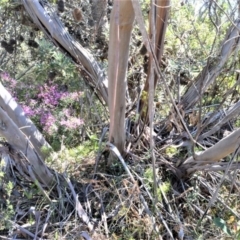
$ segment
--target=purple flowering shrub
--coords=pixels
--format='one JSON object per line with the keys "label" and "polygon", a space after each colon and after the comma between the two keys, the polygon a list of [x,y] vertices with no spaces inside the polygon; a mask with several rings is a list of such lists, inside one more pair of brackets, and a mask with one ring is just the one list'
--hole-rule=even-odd
{"label": "purple flowering shrub", "polygon": [[74,139],[77,139],[79,134],[79,129],[84,123],[82,119],[78,116],[79,108],[79,99],[84,96],[82,92],[70,92],[66,89],[62,90],[58,84],[52,82],[46,83],[40,86],[30,86],[20,87],[17,81],[11,78],[8,73],[1,73],[0,77],[4,85],[17,102],[22,106],[24,112],[36,125],[42,131],[46,138],[55,150],[58,150],[60,146],[60,136],[65,135],[65,144],[67,143],[72,144]]}
{"label": "purple flowering shrub", "polygon": [[0,75],[1,78],[3,82],[7,83],[3,85],[6,85],[9,92],[13,98],[17,101],[17,95],[15,90],[17,83],[17,81],[15,79],[11,78],[9,74],[5,72],[2,72]]}

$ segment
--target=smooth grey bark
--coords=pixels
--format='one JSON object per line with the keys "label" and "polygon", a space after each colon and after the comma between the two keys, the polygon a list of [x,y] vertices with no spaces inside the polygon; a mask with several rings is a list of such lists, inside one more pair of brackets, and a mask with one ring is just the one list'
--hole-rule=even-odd
{"label": "smooth grey bark", "polygon": [[125,139],[125,113],[126,105],[125,101],[127,81],[126,76],[128,63],[129,49],[130,39],[135,15],[133,9],[131,1],[115,0],[110,20],[110,33],[109,40],[110,38],[109,47],[108,57],[109,63],[108,69],[109,89],[109,106],[110,118],[109,141],[117,147],[120,153],[123,153],[124,149]]}

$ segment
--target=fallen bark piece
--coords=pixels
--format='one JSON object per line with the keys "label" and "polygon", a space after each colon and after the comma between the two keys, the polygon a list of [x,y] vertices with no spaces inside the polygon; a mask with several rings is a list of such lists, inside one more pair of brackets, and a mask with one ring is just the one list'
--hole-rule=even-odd
{"label": "fallen bark piece", "polygon": [[233,132],[218,142],[218,143],[204,151],[200,153],[190,157],[180,165],[179,169],[182,177],[186,177],[195,172],[200,170],[204,170],[204,166],[211,165],[219,161],[223,158],[234,152],[239,146],[240,144],[240,129],[238,129]]}
{"label": "fallen bark piece", "polygon": [[195,157],[195,160],[207,161],[216,162],[227,156],[236,150],[240,143],[240,129],[238,129],[233,132],[218,142],[218,143],[204,151]]}

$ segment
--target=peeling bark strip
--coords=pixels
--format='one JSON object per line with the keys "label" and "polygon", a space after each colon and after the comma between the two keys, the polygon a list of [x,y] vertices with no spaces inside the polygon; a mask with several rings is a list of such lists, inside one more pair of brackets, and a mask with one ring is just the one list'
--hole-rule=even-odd
{"label": "peeling bark strip", "polygon": [[[155,33],[155,39],[154,50],[159,64],[160,64],[164,48],[164,42],[167,25],[168,17],[169,17],[170,5],[170,0],[155,0],[153,4],[153,5],[155,9],[151,9],[150,14],[150,15],[154,13],[155,29],[150,29],[149,35],[151,36]],[[148,92],[149,86],[149,80],[148,78],[143,89]],[[155,64],[153,64],[153,59],[149,61],[148,71],[150,72],[151,66]],[[156,87],[157,79],[158,81],[158,77],[155,73],[154,80],[154,88]]]}
{"label": "peeling bark strip", "polygon": [[195,171],[199,170],[204,169],[203,165],[204,166],[208,164],[212,164],[219,161],[223,158],[234,152],[239,146],[240,144],[240,129],[237,129],[229,135],[218,142],[218,143],[204,151],[199,154],[196,154],[195,157],[191,157],[186,160],[180,167],[179,169],[182,173],[186,173],[191,172],[194,167]]}
{"label": "peeling bark strip", "polygon": [[[232,119],[233,119],[239,115],[240,113],[240,101],[239,101],[236,103],[227,110],[225,111],[225,115],[224,117],[220,117],[221,115],[218,111],[212,118],[209,123],[209,124],[213,124],[215,121],[215,124],[209,131],[202,134],[198,139],[198,141],[204,140],[206,138],[212,135],[218,131],[221,127]],[[217,120],[219,121],[216,121]]]}
{"label": "peeling bark strip", "polygon": [[71,56],[75,63],[83,65],[81,67],[83,68],[89,78],[87,83],[92,87],[94,87],[99,96],[102,97],[107,105],[107,80],[102,69],[100,67],[94,57],[76,41],[67,32],[59,19],[57,15],[54,11],[48,13],[42,6],[38,0],[22,0],[23,3],[26,10],[35,24],[40,28],[49,39],[65,53],[67,53]]}
{"label": "peeling bark strip", "polygon": [[[38,130],[31,120],[26,117],[22,109],[9,93],[0,82],[0,107],[3,109],[16,125],[25,135],[30,141],[38,155],[43,159],[45,158],[45,157],[41,150],[42,147],[46,147],[50,149],[51,148],[49,144],[48,144],[43,136]],[[10,145],[13,142],[9,142]]]}
{"label": "peeling bark strip", "polygon": [[[150,24],[149,36],[150,36],[152,41],[154,38],[154,54],[156,55],[157,61],[160,64],[163,52],[164,46],[164,42],[167,25],[168,18],[170,9],[170,0],[154,0],[152,6],[152,8],[149,15],[149,20],[152,16],[153,17],[155,26],[155,29],[152,29],[152,24]],[[153,57],[151,55],[148,67],[148,73],[146,81],[144,86],[143,93],[149,93],[149,85],[151,68],[155,65]],[[142,95],[141,98],[140,104],[141,118],[145,120],[148,115],[147,107],[148,101],[148,99],[144,99]],[[155,91],[156,86],[158,79],[158,74],[154,73],[154,91]],[[151,15],[154,14],[154,16]],[[149,94],[146,95],[149,96]]]}
{"label": "peeling bark strip", "polygon": [[123,153],[125,141],[125,111],[126,107],[125,105],[126,85],[127,87],[126,75],[128,63],[129,50],[129,46],[132,29],[134,20],[134,13],[131,1],[115,0],[110,20],[110,33],[109,40],[110,38],[109,47],[108,57],[109,63],[108,69],[109,89],[109,95],[108,102],[109,100],[110,121],[109,140],[114,139],[114,144],[118,149],[120,153]]}
{"label": "peeling bark strip", "polygon": [[[228,32],[222,44],[222,47],[219,53],[219,57],[210,62],[210,66],[206,66],[202,71],[197,77],[196,80],[190,87],[187,91],[182,98],[181,104],[183,105],[185,110],[192,108],[197,102],[200,98],[201,96],[201,92],[203,93],[215,80],[220,74],[222,69],[230,56],[231,55],[233,54],[236,49],[238,49],[239,43],[239,35],[240,23],[240,19],[238,19],[234,24],[234,25],[230,27]],[[202,89],[200,89],[201,87],[202,85]]]}
{"label": "peeling bark strip", "polygon": [[104,16],[106,15],[107,11],[107,0],[91,0],[92,17],[94,21],[94,23],[96,30],[96,34],[100,35],[101,37],[103,27],[105,23]]}
{"label": "peeling bark strip", "polygon": [[44,163],[40,157],[35,151],[31,143],[24,134],[12,120],[4,110],[0,107],[0,135],[6,139],[16,151],[22,153],[28,160],[32,166],[33,169],[36,176],[39,181],[49,187],[50,187],[54,180],[53,176]]}

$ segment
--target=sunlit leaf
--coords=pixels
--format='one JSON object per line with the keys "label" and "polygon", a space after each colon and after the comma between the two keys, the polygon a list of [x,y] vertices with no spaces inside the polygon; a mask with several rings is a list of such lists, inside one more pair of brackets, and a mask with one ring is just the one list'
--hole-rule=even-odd
{"label": "sunlit leaf", "polygon": [[230,230],[227,226],[226,222],[222,219],[217,217],[218,218],[214,218],[213,220],[214,224],[218,227],[225,233],[230,236],[232,235]]}

